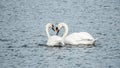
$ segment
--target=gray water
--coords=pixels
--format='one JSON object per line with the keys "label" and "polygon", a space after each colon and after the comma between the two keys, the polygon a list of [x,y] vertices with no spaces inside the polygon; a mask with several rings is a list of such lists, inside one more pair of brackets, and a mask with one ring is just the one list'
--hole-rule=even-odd
{"label": "gray water", "polygon": [[[120,68],[120,0],[0,0],[0,68]],[[49,47],[45,45],[47,40],[47,37],[45,31],[45,26],[49,21],[55,25],[60,22],[64,22],[68,24],[69,28],[69,34],[75,32],[80,32],[82,31],[89,32],[93,37],[98,39],[95,46],[89,45],[91,46],[82,45],[76,46],[72,46],[68,45],[63,47]],[[54,32],[52,30],[50,31],[51,35],[54,35]],[[62,30],[61,33],[62,35]]]}

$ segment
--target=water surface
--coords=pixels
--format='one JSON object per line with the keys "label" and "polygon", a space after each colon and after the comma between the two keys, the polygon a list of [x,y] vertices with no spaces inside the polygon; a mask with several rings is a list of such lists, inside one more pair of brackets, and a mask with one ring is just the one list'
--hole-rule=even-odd
{"label": "water surface", "polygon": [[[12,0],[1,0],[0,5],[0,67],[3,68],[120,68],[120,1],[118,0],[72,0],[74,1],[66,0],[16,0],[10,1]],[[74,32],[78,32],[82,31],[89,32],[94,37],[99,39],[96,42],[96,46],[86,46],[82,45],[78,46],[72,46],[68,45],[63,47],[49,47],[45,45],[47,40],[47,37],[45,31],[45,26],[49,21],[55,25],[60,22],[64,22],[68,24],[69,28],[69,34]],[[53,31],[50,31],[51,35],[55,35]],[[61,33],[62,35],[62,30]]]}

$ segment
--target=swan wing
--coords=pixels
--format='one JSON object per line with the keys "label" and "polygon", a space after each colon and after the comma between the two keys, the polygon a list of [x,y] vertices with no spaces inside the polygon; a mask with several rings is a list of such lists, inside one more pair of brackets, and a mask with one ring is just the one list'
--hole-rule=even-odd
{"label": "swan wing", "polygon": [[65,43],[68,44],[76,45],[81,44],[93,44],[95,40],[89,33],[85,32],[81,32],[77,33],[73,33],[67,36],[64,40]]}

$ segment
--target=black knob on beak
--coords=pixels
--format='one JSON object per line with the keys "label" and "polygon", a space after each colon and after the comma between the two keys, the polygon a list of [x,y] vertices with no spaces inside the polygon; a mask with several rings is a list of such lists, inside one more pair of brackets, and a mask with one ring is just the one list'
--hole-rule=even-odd
{"label": "black knob on beak", "polygon": [[58,27],[56,27],[56,35],[58,35],[59,31]]}

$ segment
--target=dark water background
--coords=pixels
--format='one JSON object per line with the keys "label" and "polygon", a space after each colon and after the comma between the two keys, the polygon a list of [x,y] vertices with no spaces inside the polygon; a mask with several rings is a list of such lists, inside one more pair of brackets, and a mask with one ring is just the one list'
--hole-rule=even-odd
{"label": "dark water background", "polygon": [[[120,0],[0,0],[0,68],[120,68]],[[83,46],[85,45],[77,46],[67,46],[59,48],[60,47],[49,47],[45,46],[47,38],[46,35],[45,30],[45,26],[49,21],[55,25],[59,22],[64,22],[68,24],[69,28],[69,34],[75,32],[85,31],[88,32],[98,39],[96,43],[96,46]],[[50,31],[53,36],[54,32]]]}

